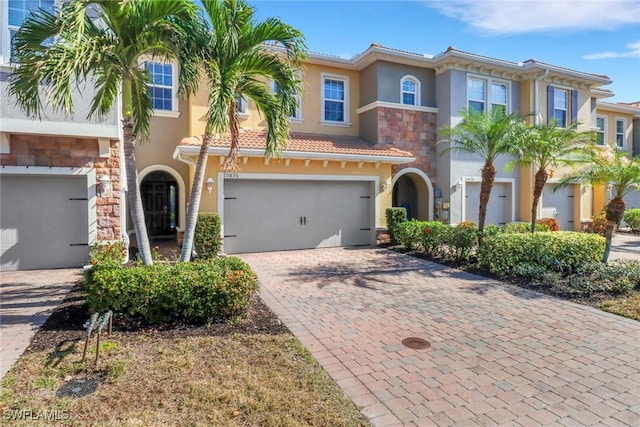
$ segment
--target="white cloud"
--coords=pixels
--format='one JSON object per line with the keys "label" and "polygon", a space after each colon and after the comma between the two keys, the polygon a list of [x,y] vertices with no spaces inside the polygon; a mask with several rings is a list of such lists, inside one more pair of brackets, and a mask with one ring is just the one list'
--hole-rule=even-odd
{"label": "white cloud", "polygon": [[640,24],[640,0],[486,0],[482,1],[474,0],[427,0],[425,4],[436,9],[443,14],[452,18],[460,20],[476,28],[489,32],[499,34],[509,34],[563,30],[590,30],[599,29],[606,30],[616,28],[626,24]]}
{"label": "white cloud", "polygon": [[615,52],[609,51],[590,54],[583,56],[583,59],[592,60],[602,59],[623,58],[640,58],[640,41],[635,42],[627,44],[626,46],[629,50],[621,52]]}

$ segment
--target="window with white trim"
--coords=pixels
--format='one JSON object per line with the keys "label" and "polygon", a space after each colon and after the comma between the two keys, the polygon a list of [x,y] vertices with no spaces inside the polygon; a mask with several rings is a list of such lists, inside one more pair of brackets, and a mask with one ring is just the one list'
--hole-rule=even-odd
{"label": "window with white trim", "polygon": [[625,147],[625,143],[626,143],[625,139],[626,122],[625,120],[620,118],[616,118],[615,127],[615,133],[616,143],[617,147]]}
{"label": "window with white trim", "polygon": [[152,103],[152,108],[157,111],[175,111],[177,108],[174,89],[175,87],[174,81],[175,74],[173,65],[170,63],[148,61],[145,65],[149,78],[148,86]]}
{"label": "window with white trim", "polygon": [[[0,17],[3,17],[0,27],[2,30],[2,46],[0,46],[0,51],[2,58],[2,62],[8,63],[13,53],[12,41],[15,35],[25,20],[35,11],[42,8],[50,13],[55,13],[55,0],[10,0],[0,2]],[[53,38],[45,42],[46,45],[53,42]],[[8,28],[8,31],[5,32],[4,28]],[[4,9],[6,5],[6,12]]]}
{"label": "window with white trim", "polygon": [[249,114],[248,105],[248,100],[245,96],[241,95],[236,95],[236,112],[241,115],[247,115]]}
{"label": "window with white trim", "polygon": [[507,115],[509,111],[509,100],[510,86],[508,82],[501,81],[488,78],[486,79],[474,77],[469,77],[467,83],[467,105],[469,110],[474,110],[480,112],[486,112],[486,105],[490,105],[491,111],[498,110]]}
{"label": "window with white trim", "polygon": [[349,124],[349,77],[326,74],[322,73],[322,106],[321,104],[322,122],[326,123]]}
{"label": "window with white trim", "polygon": [[567,119],[568,111],[569,103],[568,105],[569,94],[568,90],[560,89],[555,88],[554,93],[554,104],[553,115],[559,127],[566,127],[567,123]]}
{"label": "window with white trim", "polygon": [[605,145],[606,137],[606,117],[602,116],[598,116],[596,119],[596,141],[598,145]]}
{"label": "window with white trim", "polygon": [[420,84],[419,80],[412,76],[406,76],[401,79],[401,103],[405,105],[420,105]]}
{"label": "window with white trim", "polygon": [[[302,114],[302,99],[299,93],[296,93],[296,101],[297,105],[294,111],[291,111],[291,113],[288,118],[293,121],[303,121]],[[273,93],[277,93],[278,89],[276,81],[271,80],[271,88]]]}

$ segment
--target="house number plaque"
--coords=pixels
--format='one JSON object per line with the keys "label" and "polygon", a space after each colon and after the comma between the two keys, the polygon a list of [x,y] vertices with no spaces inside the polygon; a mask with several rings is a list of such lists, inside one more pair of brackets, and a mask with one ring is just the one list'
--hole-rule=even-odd
{"label": "house number plaque", "polygon": [[225,173],[224,176],[225,179],[235,179],[239,178],[239,174],[237,173]]}

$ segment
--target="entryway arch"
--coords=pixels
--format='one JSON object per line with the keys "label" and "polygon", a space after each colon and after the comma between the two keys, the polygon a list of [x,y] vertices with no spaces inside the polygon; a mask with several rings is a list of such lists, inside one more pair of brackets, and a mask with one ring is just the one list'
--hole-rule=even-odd
{"label": "entryway arch", "polygon": [[186,189],[183,178],[177,171],[165,165],[151,165],[139,172],[139,179],[144,211],[150,236],[160,238],[173,238],[177,231],[183,231],[186,217]]}
{"label": "entryway arch", "polygon": [[403,168],[396,173],[392,181],[392,206],[405,207],[410,218],[415,219],[433,221],[434,209],[433,186],[429,178],[424,171],[416,168]]}

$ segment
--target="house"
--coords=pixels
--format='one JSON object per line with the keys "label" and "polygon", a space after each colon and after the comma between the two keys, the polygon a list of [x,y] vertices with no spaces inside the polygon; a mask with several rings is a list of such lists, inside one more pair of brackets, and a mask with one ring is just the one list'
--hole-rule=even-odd
{"label": "house", "polygon": [[54,0],[42,0],[31,2],[9,0],[0,2],[0,91],[1,95],[0,114],[0,270],[76,267],[86,264],[90,245],[101,240],[121,240],[126,229],[124,221],[124,199],[121,192],[121,161],[120,130],[117,111],[99,120],[86,120],[93,89],[90,83],[74,92],[75,115],[69,116],[47,109],[40,119],[28,118],[8,94],[8,86],[12,73],[10,63],[11,53],[9,41],[33,7],[54,8]]}

